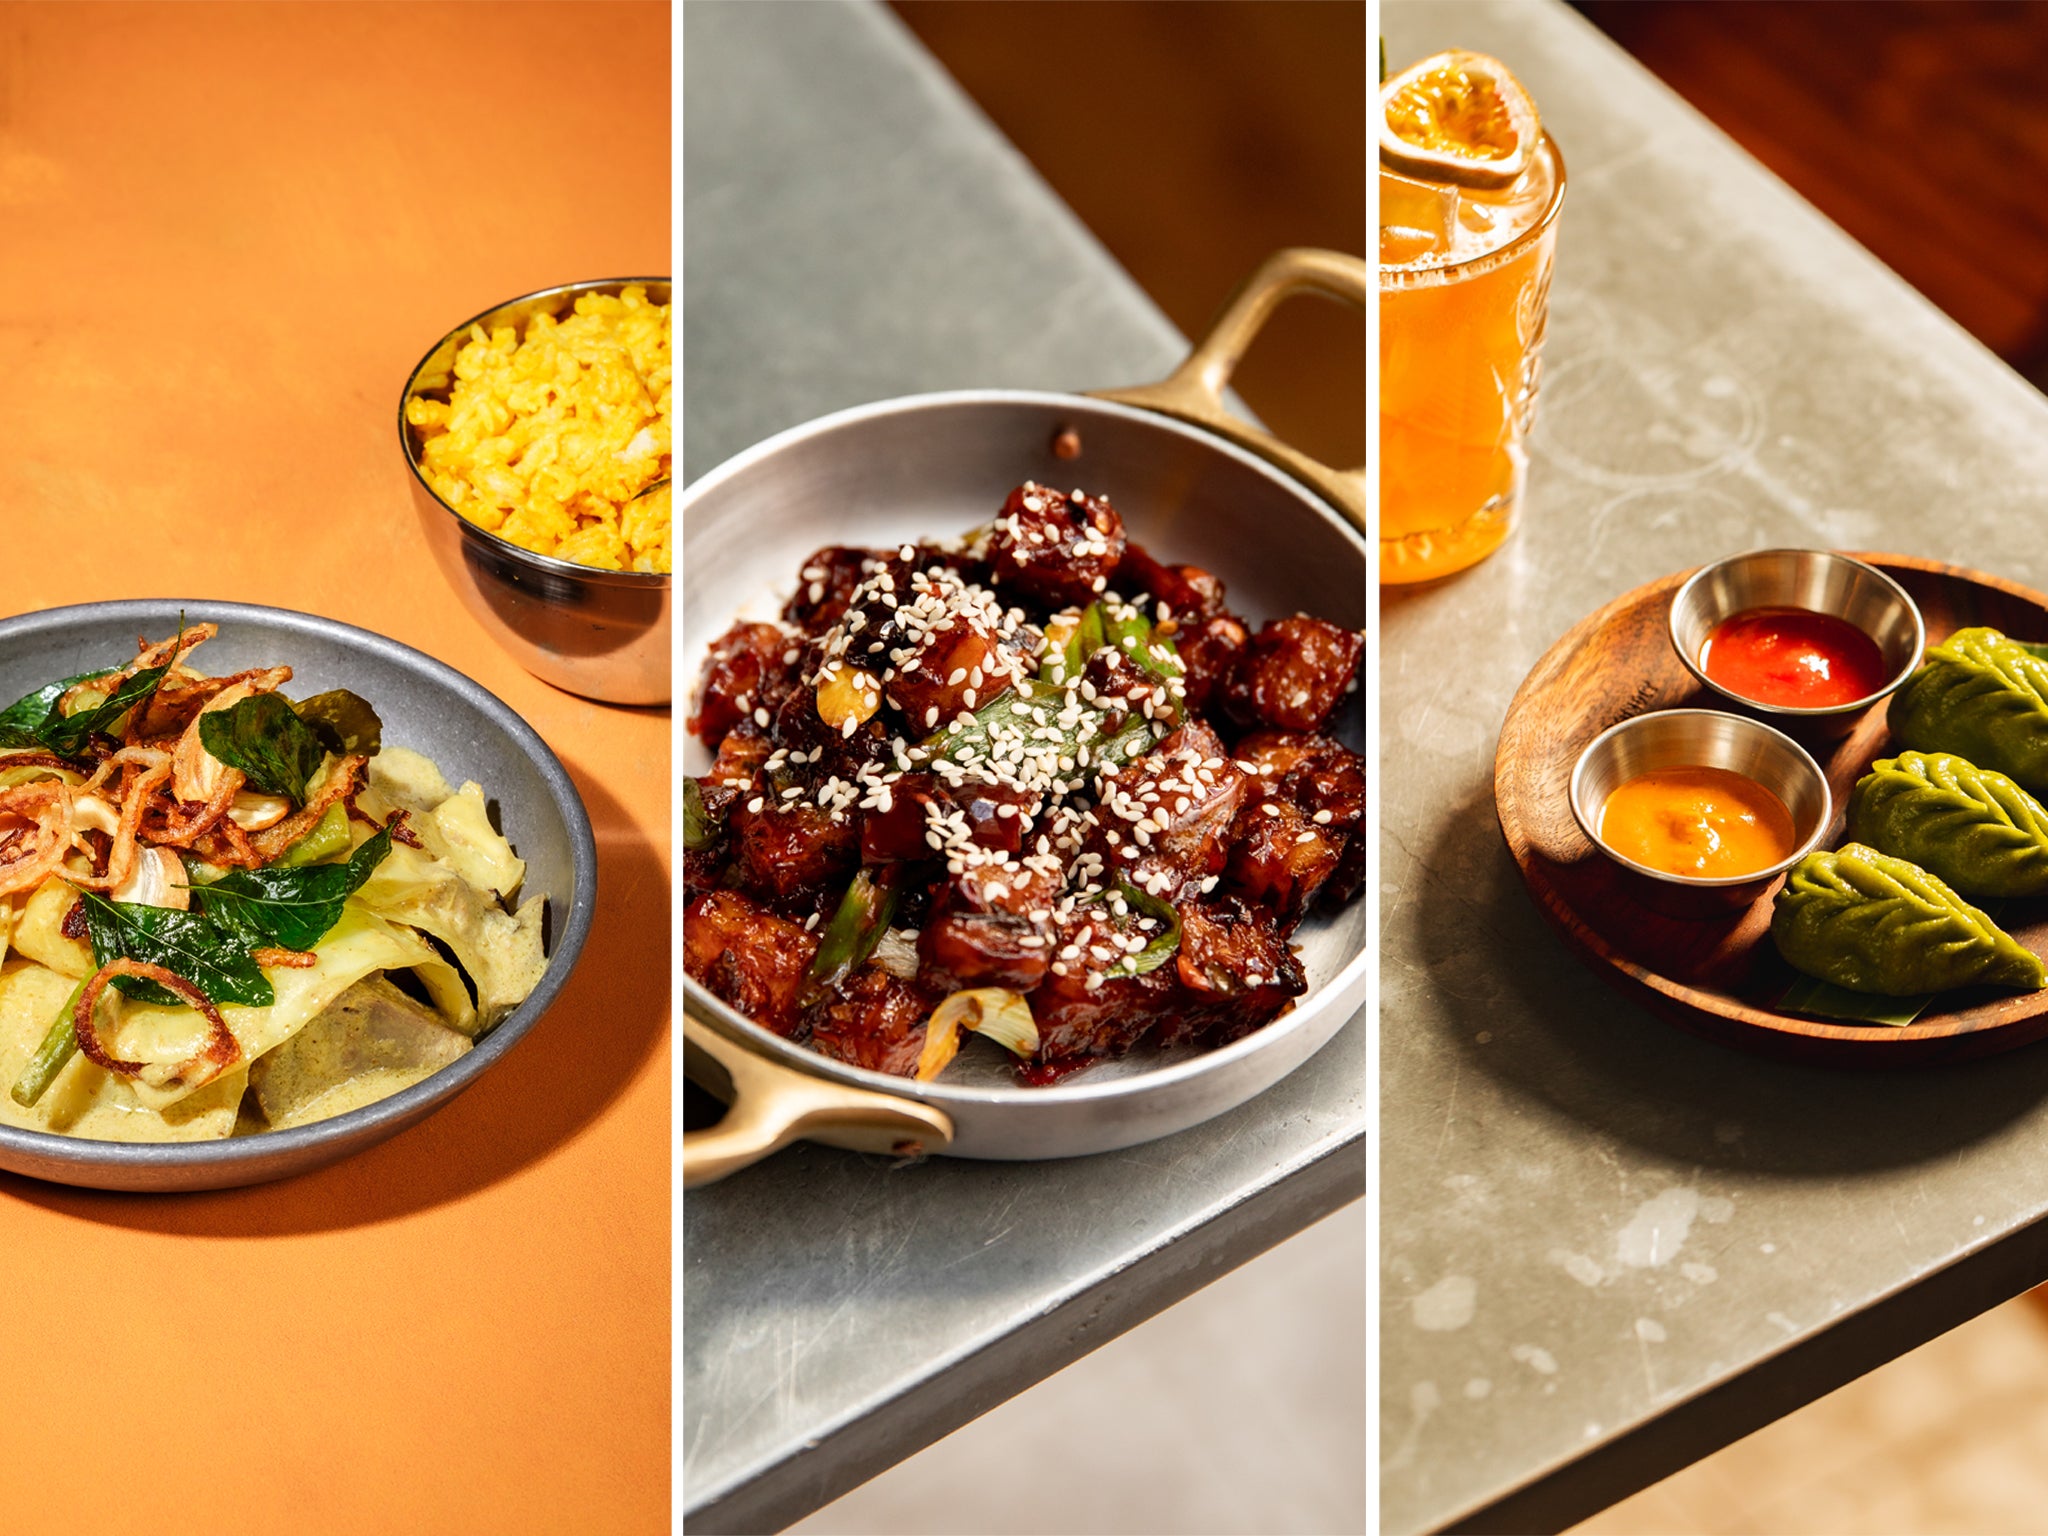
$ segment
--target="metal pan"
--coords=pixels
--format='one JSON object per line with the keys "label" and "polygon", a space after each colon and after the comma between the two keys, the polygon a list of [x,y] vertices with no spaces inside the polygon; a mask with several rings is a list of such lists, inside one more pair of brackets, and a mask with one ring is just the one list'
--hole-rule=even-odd
{"label": "metal pan", "polygon": [[[1028,477],[1110,494],[1133,536],[1162,559],[1195,562],[1225,579],[1232,608],[1254,622],[1304,611],[1359,629],[1366,626],[1368,557],[1364,470],[1330,470],[1231,415],[1223,399],[1231,372],[1270,312],[1291,293],[1314,292],[1364,309],[1373,290],[1366,262],[1328,251],[1286,250],[1271,257],[1235,296],[1184,364],[1163,384],[1090,396],[993,390],[909,396],[839,412],[779,434],[722,465],[684,491],[682,676],[695,680],[708,646],[738,618],[772,616],[804,555],[826,543],[882,543],[961,530],[991,514],[1009,489]],[[964,1051],[939,1082],[921,1084],[844,1065],[779,1039],[685,978],[685,1070],[693,1080],[733,1106],[718,1126],[684,1136],[684,1185],[708,1183],[800,1138],[863,1150],[1013,1160],[1078,1156],[1122,1148],[1180,1131],[1241,1104],[1282,1078],[1322,1046],[1362,1003],[1368,970],[1366,909],[1357,906],[1306,923],[1296,936],[1311,988],[1291,1013],[1215,1052],[1143,1050],[1048,1088],[1020,1088],[995,1052]],[[704,772],[710,757],[696,742],[685,745],[684,773]],[[1063,459],[1053,445],[1068,432],[1079,437],[1079,456]],[[1343,732],[1362,748],[1362,708]]]}

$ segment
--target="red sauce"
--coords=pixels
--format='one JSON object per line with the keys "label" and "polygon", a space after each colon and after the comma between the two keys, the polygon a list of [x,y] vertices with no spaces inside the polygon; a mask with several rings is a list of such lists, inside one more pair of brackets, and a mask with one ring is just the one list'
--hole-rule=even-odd
{"label": "red sauce", "polygon": [[1882,652],[1873,639],[1840,617],[1798,608],[1759,608],[1736,613],[1713,628],[1702,651],[1701,665],[1709,679],[1727,691],[1762,704],[1799,708],[1828,708],[1851,703],[1878,691],[1888,679]]}

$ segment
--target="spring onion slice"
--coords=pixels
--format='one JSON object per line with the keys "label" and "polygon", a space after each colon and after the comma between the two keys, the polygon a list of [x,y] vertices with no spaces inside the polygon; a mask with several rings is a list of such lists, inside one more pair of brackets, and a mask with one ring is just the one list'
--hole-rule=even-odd
{"label": "spring onion slice", "polygon": [[1026,997],[1004,988],[979,988],[955,992],[942,1001],[931,1016],[914,1078],[924,1083],[933,1080],[957,1054],[960,1032],[965,1029],[987,1036],[1021,1058],[1029,1059],[1039,1048],[1039,1034]]}
{"label": "spring onion slice", "polygon": [[803,1000],[807,1005],[837,987],[870,956],[893,917],[899,899],[895,881],[902,866],[888,866],[880,879],[867,867],[857,873],[822,936],[805,984]]}

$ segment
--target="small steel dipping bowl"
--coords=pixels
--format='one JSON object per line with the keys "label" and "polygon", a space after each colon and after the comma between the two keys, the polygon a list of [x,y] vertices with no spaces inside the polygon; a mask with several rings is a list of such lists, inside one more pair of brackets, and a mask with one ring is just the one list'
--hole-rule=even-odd
{"label": "small steel dipping bowl", "polygon": [[631,284],[643,285],[651,301],[670,304],[673,286],[669,278],[625,278],[571,283],[525,295],[466,319],[437,341],[409,376],[398,404],[398,432],[425,538],[443,572],[477,621],[531,673],[552,685],[580,696],[623,705],[662,705],[671,701],[671,575],[610,571],[534,554],[462,518],[430,488],[420,465],[421,434],[407,421],[407,407],[414,396],[444,397],[452,384],[454,359],[473,326],[524,329],[535,314],[566,315],[584,293],[616,294]]}
{"label": "small steel dipping bowl", "polygon": [[[1920,664],[1925,638],[1923,619],[1912,599],[1895,581],[1871,566],[1844,555],[1818,550],[1768,549],[1736,555],[1702,568],[1673,595],[1669,624],[1672,643],[1681,661],[1701,684],[1733,702],[1809,739],[1825,741],[1846,737],[1866,711],[1895,691]],[[1714,628],[1726,618],[1757,608],[1798,608],[1834,616],[1860,630],[1879,646],[1889,679],[1878,691],[1844,704],[1822,708],[1787,707],[1749,698],[1724,688],[1706,674],[1701,659]]]}
{"label": "small steel dipping bowl", "polygon": [[[1832,798],[1825,775],[1809,752],[1784,733],[1751,718],[1712,710],[1678,709],[1639,715],[1609,728],[1588,744],[1575,763],[1570,782],[1570,802],[1575,819],[1593,845],[1631,877],[1646,904],[1673,916],[1704,916],[1747,907],[1822,840],[1832,817]],[[1618,853],[1603,840],[1599,830],[1607,798],[1624,783],[1656,770],[1685,767],[1718,768],[1752,780],[1775,795],[1791,814],[1795,840],[1794,852],[1770,867],[1734,878],[1675,875],[1645,866]]]}

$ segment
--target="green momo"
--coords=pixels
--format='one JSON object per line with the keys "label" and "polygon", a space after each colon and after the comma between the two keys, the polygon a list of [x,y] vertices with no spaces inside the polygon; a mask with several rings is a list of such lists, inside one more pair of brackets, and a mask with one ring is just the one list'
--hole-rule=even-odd
{"label": "green momo", "polygon": [[1780,953],[1796,970],[1854,991],[1904,998],[1978,984],[2033,991],[2048,985],[2041,961],[1937,878],[1914,865],[1853,842],[1836,851],[1811,853],[1794,868],[1776,899],[1771,931]]}
{"label": "green momo", "polygon": [[2036,794],[2048,794],[2048,662],[1992,628],[1960,629],[1943,644],[1929,649],[1923,662],[1890,703],[1890,727],[1907,746],[1923,752],[1953,752],[1977,765],[2003,772]]}
{"label": "green momo", "polygon": [[1978,899],[2033,897],[2048,894],[2048,809],[2006,774],[1980,768],[1954,754],[1910,752],[1877,761],[1855,785],[1848,806],[1848,836],[1885,854],[1917,864],[1965,896]]}

